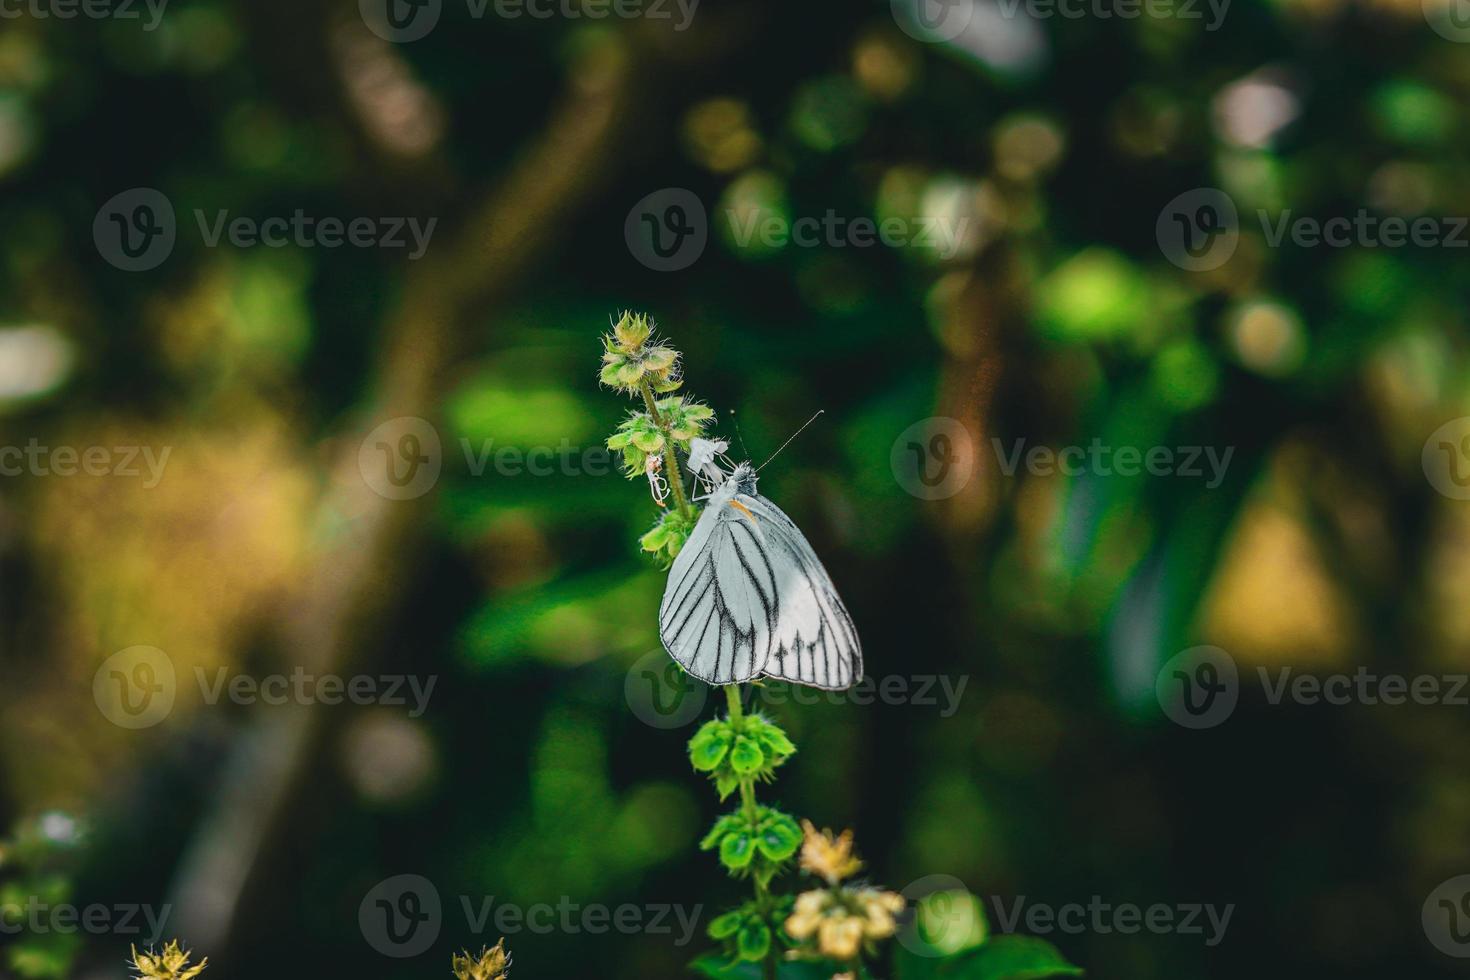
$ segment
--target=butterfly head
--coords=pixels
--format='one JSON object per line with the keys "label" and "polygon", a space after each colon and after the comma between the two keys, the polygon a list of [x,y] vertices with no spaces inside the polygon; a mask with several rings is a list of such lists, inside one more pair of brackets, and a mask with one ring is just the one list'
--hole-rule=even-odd
{"label": "butterfly head", "polygon": [[733,485],[736,493],[748,496],[755,496],[757,492],[757,475],[755,470],[749,462],[745,462],[738,465],[729,478],[729,482]]}

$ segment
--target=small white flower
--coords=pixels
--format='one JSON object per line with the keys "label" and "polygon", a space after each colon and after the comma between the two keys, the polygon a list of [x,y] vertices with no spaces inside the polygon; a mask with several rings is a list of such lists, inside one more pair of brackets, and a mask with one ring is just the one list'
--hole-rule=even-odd
{"label": "small white flower", "polygon": [[727,441],[718,439],[710,440],[696,437],[692,440],[689,455],[689,467],[697,474],[703,477],[713,485],[723,482],[725,475],[715,461],[717,457],[724,457],[729,447]]}

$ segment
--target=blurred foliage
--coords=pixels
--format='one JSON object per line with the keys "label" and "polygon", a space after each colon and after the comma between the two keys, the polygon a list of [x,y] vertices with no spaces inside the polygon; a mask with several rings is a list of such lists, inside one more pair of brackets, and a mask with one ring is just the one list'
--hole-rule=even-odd
{"label": "blurred foliage", "polygon": [[[264,795],[230,795],[239,760],[270,749],[250,725],[270,707],[206,709],[190,695],[159,728],[124,732],[96,712],[91,678],[109,654],[138,643],[166,649],[187,687],[195,669],[284,670],[277,631],[349,564],[321,558],[372,534],[372,521],[332,493],[359,484],[355,439],[378,422],[381,366],[432,356],[433,342],[390,344],[386,326],[405,305],[439,323],[434,291],[407,287],[421,268],[456,269],[476,251],[454,237],[553,119],[562,94],[589,103],[600,72],[635,66],[614,152],[575,165],[600,184],[550,229],[551,249],[446,331],[459,346],[425,413],[443,440],[443,473],[409,547],[383,558],[408,584],[373,595],[383,614],[344,672],[436,674],[441,681],[422,719],[375,709],[321,709],[324,732],[251,872],[227,949],[205,948],[213,980],[272,972],[290,948],[293,974],[408,978],[441,969],[450,951],[497,938],[464,934],[457,895],[508,903],[733,902],[742,894],[695,847],[718,807],[686,769],[687,734],[646,726],[624,697],[627,670],[654,649],[662,575],[632,542],[649,530],[653,505],[620,477],[600,440],[618,421],[587,356],[617,310],[645,308],[679,337],[689,383],[715,411],[719,436],[761,461],[818,408],[827,413],[762,473],[762,489],[802,524],[854,611],[872,675],[970,677],[957,713],[909,703],[780,705],[772,711],[802,750],[783,769],[783,803],[821,823],[857,827],[875,876],[896,886],[943,871],[980,896],[1236,903],[1239,911],[1220,948],[1183,935],[1076,934],[1047,937],[1093,977],[1452,975],[1418,924],[1423,896],[1470,861],[1470,777],[1459,755],[1470,725],[1450,708],[1268,706],[1254,666],[1437,672],[1470,665],[1470,510],[1427,485],[1419,457],[1428,433],[1470,410],[1470,335],[1463,249],[1271,246],[1258,217],[1470,215],[1470,58],[1407,0],[1238,0],[1215,31],[1199,20],[1004,17],[985,3],[953,40],[921,43],[899,26],[890,3],[702,5],[687,33],[613,19],[501,19],[446,1],[438,29],[410,45],[379,42],[347,0],[174,0],[154,31],[117,19],[5,19],[0,39],[0,445],[173,447],[165,479],[6,477],[0,484],[0,816],[83,811],[94,828],[73,880],[16,860],[0,870],[86,900],[166,903],[218,808],[266,806]],[[206,247],[193,213],[439,216],[441,228],[417,265],[392,249]],[[696,951],[657,935],[511,935],[519,971],[548,976],[678,976]],[[1000,472],[998,445],[1233,448],[1224,480]],[[1160,663],[1201,641],[1229,649],[1245,677],[1240,708],[1224,727],[1189,733],[1162,718],[1153,688]],[[357,905],[375,882],[408,871],[435,881],[449,910],[439,943],[419,961],[384,958],[362,941]],[[159,269],[129,274],[102,261],[91,233],[101,203],[138,185],[167,193],[179,217],[176,249]],[[660,274],[634,260],[622,231],[632,203],[665,186],[691,189],[710,212],[709,245],[688,270]],[[1205,185],[1225,190],[1241,212],[1238,249],[1219,269],[1186,273],[1161,254],[1154,228],[1167,201]],[[954,231],[947,248],[739,243],[751,220],[828,215],[908,220]],[[963,425],[974,476],[955,496],[929,501],[904,490],[890,460],[900,433],[934,415]],[[7,968],[31,976],[121,968],[124,941],[52,937],[6,945]],[[565,448],[550,476],[531,474],[524,453]]]}

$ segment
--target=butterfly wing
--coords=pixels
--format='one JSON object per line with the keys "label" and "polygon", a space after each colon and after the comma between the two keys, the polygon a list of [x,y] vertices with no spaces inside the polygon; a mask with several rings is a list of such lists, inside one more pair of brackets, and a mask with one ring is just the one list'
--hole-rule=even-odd
{"label": "butterfly wing", "polygon": [[759,675],[772,653],[777,620],[778,580],[757,527],[726,501],[708,505],[671,567],[660,609],[660,636],[666,649],[692,676],[711,684],[728,684],[748,681]]}
{"label": "butterfly wing", "polygon": [[846,689],[863,675],[861,647],[854,625],[826,570],[797,525],[772,502],[763,496],[741,494],[736,498],[755,518],[766,561],[772,570],[779,601],[771,652],[764,669],[765,675],[825,689]]}

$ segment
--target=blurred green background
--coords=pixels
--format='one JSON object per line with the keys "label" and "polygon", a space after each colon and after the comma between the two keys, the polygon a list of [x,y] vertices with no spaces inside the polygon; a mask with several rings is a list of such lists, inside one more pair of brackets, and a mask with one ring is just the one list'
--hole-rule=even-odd
{"label": "blurred green background", "polygon": [[[683,753],[695,725],[658,729],[637,706],[664,576],[635,545],[656,514],[645,485],[610,473],[473,471],[461,447],[596,449],[630,404],[596,385],[600,333],[620,308],[645,309],[684,356],[688,390],[719,412],[719,433],[761,461],[818,408],[826,413],[762,474],[762,490],[802,524],[854,612],[871,676],[965,678],[958,712],[914,704],[773,706],[801,749],[768,795],[822,825],[854,827],[874,879],[894,888],[939,872],[1004,901],[1235,904],[1223,944],[1188,935],[1054,934],[1047,937],[1095,978],[1449,976],[1458,966],[1426,938],[1420,907],[1439,882],[1470,869],[1470,719],[1464,706],[1271,705],[1255,671],[1462,673],[1470,660],[1470,504],[1436,491],[1420,462],[1429,434],[1470,410],[1465,249],[1273,246],[1254,215],[1470,215],[1470,50],[1415,0],[1235,0],[1224,17],[1053,17],[955,0],[969,26],[942,40],[887,3],[704,3],[681,31],[680,18],[505,17],[446,0],[437,27],[412,43],[384,40],[353,2],[174,0],[157,21],[5,15],[0,41],[0,444],[170,448],[163,479],[29,473],[0,480],[0,818],[17,833],[0,885],[75,902],[173,904],[172,934],[211,957],[210,978],[447,976],[449,951],[498,938],[467,931],[457,895],[517,903],[705,903],[705,918],[744,894],[695,843],[720,808]],[[203,704],[194,669],[260,676],[284,671],[437,677],[429,709]],[[510,934],[517,976],[674,977],[706,945],[646,934]],[[208,246],[193,215],[288,216],[437,219],[429,249]],[[1087,446],[1231,448],[1225,479],[1001,471],[993,445]],[[954,249],[740,244],[739,220],[828,214],[962,228]],[[381,956],[358,929],[358,903],[381,879],[410,872],[433,880],[447,907],[439,940],[417,959]],[[1240,704],[1223,725],[1194,731],[1169,721],[1154,691],[1160,665],[1200,642],[1226,649],[1241,669]],[[109,656],[138,644],[165,650],[182,681],[163,723],[127,731],[98,711],[92,679]],[[125,272],[99,252],[93,220],[115,194],[155,187],[177,211],[177,244],[157,268]],[[1223,189],[1241,213],[1237,249],[1214,269],[1178,268],[1155,235],[1167,203],[1203,186]],[[624,232],[634,205],[666,187],[692,191],[709,214],[708,244],[684,269],[650,270]],[[404,416],[429,419],[443,444],[433,491],[394,501],[359,466],[366,432]],[[129,936],[6,935],[0,971],[29,976],[119,976]],[[962,485],[925,500],[896,463],[929,418],[954,419]]]}

